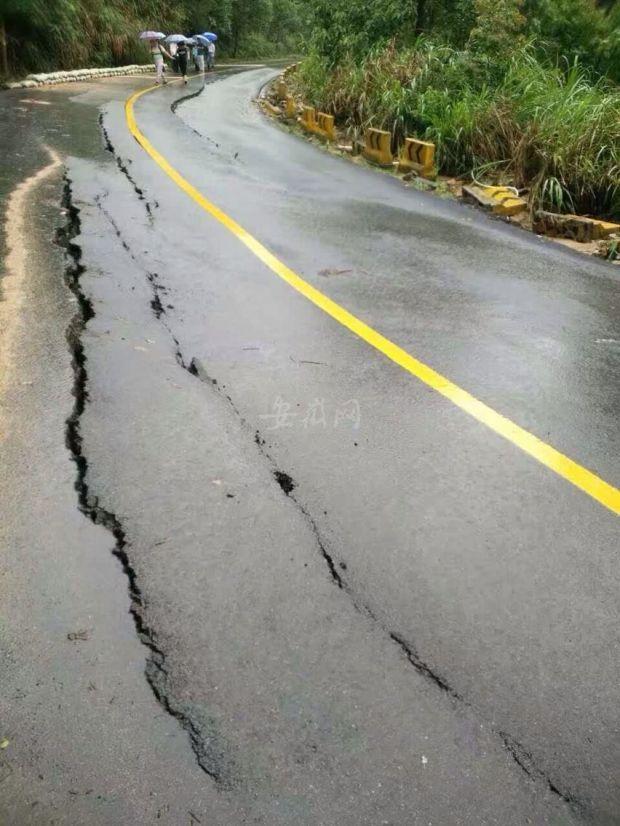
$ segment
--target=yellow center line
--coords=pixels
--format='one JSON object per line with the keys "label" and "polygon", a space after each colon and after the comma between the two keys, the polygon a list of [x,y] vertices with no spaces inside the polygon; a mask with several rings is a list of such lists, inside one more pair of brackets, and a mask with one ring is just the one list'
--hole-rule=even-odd
{"label": "yellow center line", "polygon": [[620,490],[491,408],[445,377],[411,355],[315,288],[288,267],[232,218],[211,202],[179,173],[142,133],[136,123],[134,104],[141,97],[157,88],[153,86],[135,93],[127,100],[125,106],[127,125],[132,135],[153,160],[189,197],[227,229],[273,272],[306,298],[338,322],[403,369],[443,396],[478,421],[587,494],[616,515],[620,514]]}

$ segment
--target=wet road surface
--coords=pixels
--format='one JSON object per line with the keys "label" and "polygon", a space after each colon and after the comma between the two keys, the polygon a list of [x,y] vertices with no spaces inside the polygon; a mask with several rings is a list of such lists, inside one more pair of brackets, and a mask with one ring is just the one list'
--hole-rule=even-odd
{"label": "wet road surface", "polygon": [[[209,823],[614,823],[619,810],[617,516],[377,353],[286,285],[195,203],[141,150],[127,129],[123,100],[145,81],[126,80],[66,94],[47,92],[32,142],[55,111],[81,138],[82,153],[66,158],[72,257],[48,327],[59,357],[55,369],[44,343],[30,341],[45,367],[43,378],[8,400],[8,414],[29,433],[40,431],[43,387],[52,393],[41,438],[9,437],[9,492],[17,503],[5,525],[6,545],[20,559],[2,580],[6,643],[13,696],[5,711],[18,752],[1,787],[9,822],[154,822],[187,823],[191,812]],[[262,69],[221,79],[170,111],[183,92],[171,86],[139,99],[135,112],[140,130],[181,174],[302,277],[409,352],[610,483],[618,485],[618,270],[546,244],[465,208],[406,189],[392,179],[333,158],[266,122],[251,101],[272,70]],[[23,592],[31,589],[51,644],[92,652],[90,664],[117,682],[123,725],[106,707],[75,718],[75,742],[37,799],[25,787],[52,758],[36,751],[36,732],[19,733],[34,704],[47,740],[59,736],[53,701],[19,694],[31,674],[46,673],[35,623],[20,652]],[[67,569],[85,611],[89,586],[102,615],[70,617],[89,637],[75,644],[52,618],[68,606]],[[30,272],[50,271],[33,295],[31,329],[35,329],[59,262],[46,260],[44,228],[33,234]],[[54,606],[39,607],[33,579],[14,575],[56,563]],[[90,707],[84,662],[58,691],[71,709]],[[30,480],[52,450],[61,471],[40,477],[41,492]],[[77,459],[80,506],[100,526],[93,526],[78,512],[68,454]],[[88,571],[76,569],[73,554],[86,545],[94,556]],[[63,332],[77,308],[68,351]],[[129,579],[132,619],[122,616],[126,604]],[[93,730],[112,742],[97,748]],[[152,745],[168,737],[164,755]]]}

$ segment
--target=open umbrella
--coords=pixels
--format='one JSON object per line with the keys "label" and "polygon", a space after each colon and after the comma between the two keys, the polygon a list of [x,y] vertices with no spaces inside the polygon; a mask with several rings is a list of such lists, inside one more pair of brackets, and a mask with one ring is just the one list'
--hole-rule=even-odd
{"label": "open umbrella", "polygon": [[170,43],[179,43],[184,42],[188,39],[184,35],[178,34],[171,34],[165,38],[165,42]]}
{"label": "open umbrella", "polygon": [[185,41],[186,45],[191,46],[196,46],[197,42],[195,38],[194,37],[190,37],[185,39]]}
{"label": "open umbrella", "polygon": [[204,32],[202,36],[206,38],[208,40],[212,42],[214,42],[218,40],[218,35],[214,33],[208,32]]}
{"label": "open umbrella", "polygon": [[164,33],[153,31],[148,30],[140,33],[139,38],[142,40],[160,40],[165,37]]}
{"label": "open umbrella", "polygon": [[204,46],[208,46],[211,41],[210,41],[203,35],[194,35],[194,39],[199,45]]}

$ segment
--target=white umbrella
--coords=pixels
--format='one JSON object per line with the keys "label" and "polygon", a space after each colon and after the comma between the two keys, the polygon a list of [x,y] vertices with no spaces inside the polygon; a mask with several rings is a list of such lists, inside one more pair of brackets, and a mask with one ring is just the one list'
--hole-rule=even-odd
{"label": "white umbrella", "polygon": [[165,34],[161,32],[147,30],[140,33],[139,38],[142,40],[160,40],[164,38]]}
{"label": "white umbrella", "polygon": [[165,42],[170,43],[179,43],[184,42],[188,39],[184,35],[178,34],[171,34],[165,38]]}

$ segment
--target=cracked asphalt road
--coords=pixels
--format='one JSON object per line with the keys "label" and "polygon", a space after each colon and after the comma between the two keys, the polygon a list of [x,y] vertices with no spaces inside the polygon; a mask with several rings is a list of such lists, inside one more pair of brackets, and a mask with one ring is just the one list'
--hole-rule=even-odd
{"label": "cracked asphalt road", "polygon": [[[9,483],[0,495],[14,500],[3,532],[16,561],[0,580],[6,612],[2,628],[10,693],[0,709],[12,739],[0,780],[0,823],[175,823],[356,824],[618,823],[620,800],[617,517],[371,350],[278,279],[180,190],[136,144],[127,129],[122,101],[145,81],[136,79],[39,95],[52,103],[32,138],[62,108],[70,153],[72,129],[81,137],[81,155],[67,157],[68,283],[47,323],[58,363],[27,393],[7,394],[6,416],[36,427],[29,443],[9,436]],[[409,190],[391,179],[332,157],[265,121],[251,101],[273,70],[259,69],[225,77],[172,109],[184,92],[170,86],[138,101],[137,122],[152,143],[186,178],[310,283],[467,390],[612,483],[618,485],[618,357],[618,271],[505,227],[469,209]],[[34,589],[51,561],[71,570],[71,591],[57,570],[49,587],[52,599],[24,637],[20,591]],[[34,330],[59,261],[44,261],[45,238],[33,231],[31,271],[48,271],[29,306]],[[37,632],[42,627],[58,667],[73,669],[56,693],[70,709],[55,715]],[[117,703],[88,704],[87,669],[100,669]],[[37,743],[57,740],[75,708],[71,745],[52,755]],[[32,485],[32,468],[49,460],[50,444],[59,472]],[[68,621],[92,630],[66,653]],[[45,383],[55,390],[44,426],[39,412]],[[20,693],[28,679],[46,684],[48,694]],[[75,568],[80,546],[89,548],[88,568]],[[42,731],[23,723],[34,715]]]}

